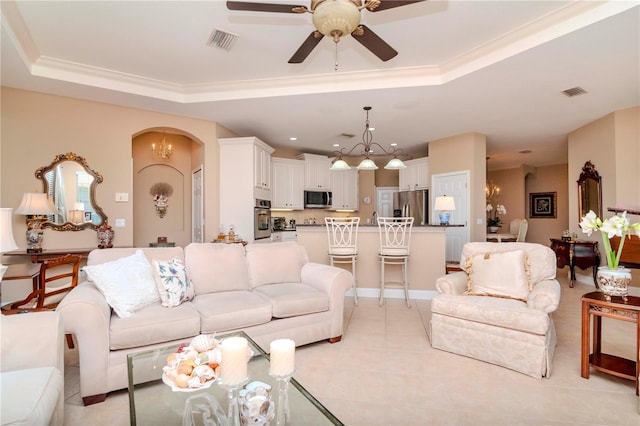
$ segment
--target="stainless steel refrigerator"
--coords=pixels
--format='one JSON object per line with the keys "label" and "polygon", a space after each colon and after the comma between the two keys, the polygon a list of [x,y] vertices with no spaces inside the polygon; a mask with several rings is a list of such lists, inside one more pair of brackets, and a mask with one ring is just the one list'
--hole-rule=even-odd
{"label": "stainless steel refrigerator", "polygon": [[429,194],[428,190],[417,190],[415,191],[403,191],[394,193],[393,206],[393,213],[394,217],[414,217],[414,225],[424,225],[429,223]]}

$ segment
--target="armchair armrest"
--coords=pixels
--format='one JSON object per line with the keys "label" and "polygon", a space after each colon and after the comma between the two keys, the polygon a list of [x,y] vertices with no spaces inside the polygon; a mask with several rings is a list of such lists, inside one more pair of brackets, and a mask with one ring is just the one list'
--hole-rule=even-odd
{"label": "armchair armrest", "polygon": [[31,312],[23,314],[7,315],[2,315],[0,321],[2,331],[1,344],[1,368],[2,372],[41,367],[55,367],[64,375],[64,337],[62,321],[59,314],[55,312],[49,311],[47,312]]}
{"label": "armchair armrest", "polygon": [[560,301],[561,289],[559,282],[555,279],[548,279],[536,283],[528,296],[527,301],[527,307],[535,309],[548,313],[552,313],[557,309]]}
{"label": "armchair armrest", "polygon": [[468,276],[466,272],[456,272],[444,275],[438,278],[436,282],[436,288],[440,293],[444,294],[448,294],[459,295],[464,293],[467,289],[467,280]]}

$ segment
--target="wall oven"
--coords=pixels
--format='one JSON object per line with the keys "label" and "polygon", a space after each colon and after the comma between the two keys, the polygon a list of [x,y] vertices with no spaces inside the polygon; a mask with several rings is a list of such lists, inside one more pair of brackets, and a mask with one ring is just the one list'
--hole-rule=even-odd
{"label": "wall oven", "polygon": [[271,202],[267,200],[256,199],[256,202],[254,210],[254,239],[257,240],[266,238],[270,238],[271,234],[271,211],[270,213]]}

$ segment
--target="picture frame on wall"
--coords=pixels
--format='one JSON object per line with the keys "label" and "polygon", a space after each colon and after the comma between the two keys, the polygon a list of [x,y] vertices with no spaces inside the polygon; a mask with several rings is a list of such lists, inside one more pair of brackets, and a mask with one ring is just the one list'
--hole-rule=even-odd
{"label": "picture frame on wall", "polygon": [[85,222],[92,222],[92,212],[84,212],[84,218]]}
{"label": "picture frame on wall", "polygon": [[557,218],[556,203],[557,192],[543,192],[541,193],[530,193],[530,218]]}

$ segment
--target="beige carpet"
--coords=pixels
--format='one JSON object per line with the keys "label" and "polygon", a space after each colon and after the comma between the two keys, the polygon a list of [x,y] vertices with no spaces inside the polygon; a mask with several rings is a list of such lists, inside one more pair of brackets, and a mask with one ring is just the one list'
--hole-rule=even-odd
{"label": "beige carpet", "polygon": [[[380,308],[376,299],[360,299],[359,307],[354,307],[352,299],[348,299],[345,311],[346,332],[341,343],[332,344],[324,342],[298,348],[296,378],[346,425],[640,425],[639,405],[633,382],[592,370],[589,381],[580,377],[580,296],[595,289],[579,282],[573,289],[568,287],[565,270],[559,270],[562,292],[561,304],[554,316],[558,337],[558,343],[550,379],[537,380],[511,370],[430,348],[426,330],[430,315],[429,301],[412,301],[413,309],[408,309],[403,300],[387,300],[384,307]],[[129,425],[128,398],[127,390],[111,393],[103,403],[83,408],[79,394],[77,350],[68,350],[66,354],[65,389],[66,393],[65,425]],[[635,343],[635,324],[603,319],[603,351],[633,359]]]}

